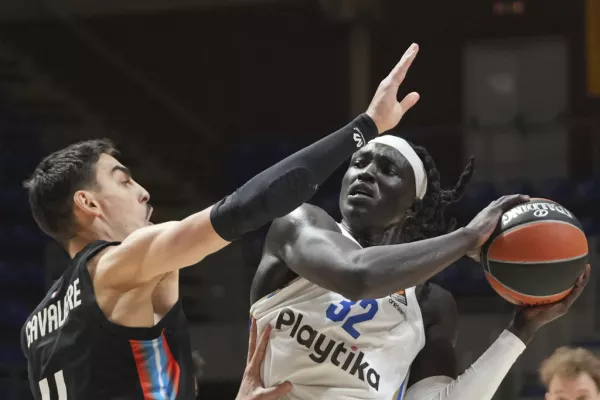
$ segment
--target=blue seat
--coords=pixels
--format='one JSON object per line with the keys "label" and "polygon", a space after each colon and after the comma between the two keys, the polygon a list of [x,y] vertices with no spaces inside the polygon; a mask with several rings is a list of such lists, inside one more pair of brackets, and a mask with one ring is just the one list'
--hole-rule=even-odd
{"label": "blue seat", "polygon": [[478,182],[469,185],[465,193],[464,198],[465,202],[474,207],[478,210],[488,205],[492,201],[498,198],[498,193],[493,183],[489,182]]}
{"label": "blue seat", "polygon": [[575,185],[573,206],[578,209],[578,216],[589,216],[594,215],[597,211],[597,207],[600,202],[600,179],[589,178],[579,182]]}
{"label": "blue seat", "polygon": [[13,240],[23,245],[28,246],[35,247],[43,245],[44,236],[42,234],[37,228],[32,226],[19,224],[15,226],[11,229],[11,234],[14,239]]}
{"label": "blue seat", "polygon": [[583,217],[585,218],[580,218],[580,221],[585,233],[588,237],[596,236],[600,235],[600,220],[597,219],[592,217]]}
{"label": "blue seat", "polygon": [[0,260],[0,285],[5,291],[12,290],[18,290],[24,288],[29,291],[34,290],[41,290],[44,286],[44,270],[42,260],[29,260],[23,258],[29,256],[26,254],[19,254],[19,257],[15,257],[9,260],[7,259]]}
{"label": "blue seat", "polygon": [[19,343],[2,343],[0,346],[0,365],[8,366],[23,365],[26,361],[26,360],[20,348]]}
{"label": "blue seat", "polygon": [[0,286],[9,288],[24,283],[22,282],[26,280],[23,277],[22,269],[18,268],[14,264],[4,261],[0,261]]}
{"label": "blue seat", "polygon": [[567,178],[550,178],[542,182],[535,187],[533,194],[534,197],[542,197],[559,203],[567,208],[574,201],[573,190],[573,185]]}
{"label": "blue seat", "polygon": [[6,186],[0,189],[0,205],[7,207],[16,208],[22,208],[28,206],[28,199],[26,191],[24,189],[17,186]]}
{"label": "blue seat", "polygon": [[266,161],[260,143],[244,141],[245,142],[238,143],[233,152],[234,165],[230,168],[226,165],[233,184],[237,187],[242,185],[260,171],[262,166]]}
{"label": "blue seat", "polygon": [[45,273],[43,263],[38,262],[34,260],[27,260],[19,267],[21,270],[21,277],[26,280],[31,288],[43,288],[45,283]]}
{"label": "blue seat", "polygon": [[0,300],[0,305],[3,311],[3,317],[1,322],[2,326],[7,327],[16,328],[20,328],[27,319],[29,315],[31,310],[21,301],[17,299],[12,298],[10,299],[6,299]]}
{"label": "blue seat", "polygon": [[297,150],[301,148],[297,146],[289,141],[280,141],[275,144],[272,151],[275,162],[282,160],[288,156],[292,154]]}
{"label": "blue seat", "polygon": [[523,194],[528,195],[532,193],[534,189],[532,184],[529,180],[525,179],[517,178],[519,179],[512,179],[505,182],[501,187],[501,195],[518,194]]}

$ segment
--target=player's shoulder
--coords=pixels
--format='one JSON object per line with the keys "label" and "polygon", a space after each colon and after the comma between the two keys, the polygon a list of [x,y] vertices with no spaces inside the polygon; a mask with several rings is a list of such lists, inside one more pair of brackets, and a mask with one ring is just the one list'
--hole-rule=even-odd
{"label": "player's shoulder", "polygon": [[339,227],[333,218],[325,211],[317,206],[305,203],[290,213],[280,218],[274,219],[271,229],[279,234],[290,233],[295,233],[304,228],[319,228],[338,231]]}

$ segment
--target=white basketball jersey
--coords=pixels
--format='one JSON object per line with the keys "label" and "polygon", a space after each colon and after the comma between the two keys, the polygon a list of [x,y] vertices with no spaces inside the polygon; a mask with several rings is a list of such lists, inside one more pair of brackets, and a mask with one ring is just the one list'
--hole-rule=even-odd
{"label": "white basketball jersey", "polygon": [[[292,392],[280,399],[294,400],[341,399],[395,400],[403,398],[406,387],[410,365],[426,343],[421,312],[416,297],[414,287],[383,298],[351,301],[336,293],[322,288],[302,278],[297,278],[284,288],[257,301],[251,308],[251,314],[256,318],[259,335],[270,324],[273,328],[261,372],[264,384],[268,387],[287,380],[293,384]],[[354,240],[342,227],[342,234]]]}

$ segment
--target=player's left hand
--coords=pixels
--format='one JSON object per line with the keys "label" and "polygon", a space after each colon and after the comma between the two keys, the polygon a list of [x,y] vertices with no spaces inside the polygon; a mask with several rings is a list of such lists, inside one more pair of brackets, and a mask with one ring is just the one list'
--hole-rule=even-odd
{"label": "player's left hand", "polygon": [[418,93],[412,92],[405,96],[403,100],[398,102],[397,97],[399,89],[404,80],[409,69],[419,50],[419,46],[413,43],[404,54],[402,58],[386,78],[382,80],[366,112],[366,113],[373,121],[377,127],[379,135],[395,127],[400,121],[405,113],[416,104],[420,97]]}
{"label": "player's left hand", "polygon": [[274,387],[268,388],[264,388],[260,375],[261,366],[264,360],[268,341],[272,328],[268,325],[261,337],[257,345],[257,328],[255,318],[252,319],[247,360],[247,364],[236,400],[273,400],[291,391],[292,386],[290,382],[285,382]]}
{"label": "player's left hand", "polygon": [[512,331],[526,341],[531,340],[533,334],[543,326],[566,314],[571,307],[583,291],[589,279],[590,273],[590,265],[588,264],[584,272],[578,279],[571,292],[562,300],[558,302],[550,304],[535,306],[519,306],[516,311],[511,325]]}

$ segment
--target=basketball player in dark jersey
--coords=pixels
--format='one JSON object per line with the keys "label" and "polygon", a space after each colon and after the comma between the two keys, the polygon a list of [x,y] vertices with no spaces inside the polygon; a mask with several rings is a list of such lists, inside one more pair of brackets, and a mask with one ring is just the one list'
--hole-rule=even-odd
{"label": "basketball player in dark jersey", "polygon": [[[425,148],[413,145],[398,137],[384,135],[373,140],[354,154],[342,182],[339,203],[343,218],[339,224],[320,208],[306,204],[286,216],[274,220],[266,239],[263,255],[251,288],[252,315],[258,320],[259,327],[274,325],[276,329],[272,341],[274,348],[262,371],[264,380],[273,383],[288,378],[281,371],[292,371],[291,383],[297,387],[287,398],[309,399],[320,398],[319,393],[328,393],[330,399],[350,398],[333,394],[346,388],[353,398],[370,399],[389,398],[366,384],[366,365],[380,371],[381,381],[377,375],[377,390],[382,390],[383,381],[399,382],[398,400],[490,400],[517,357],[541,327],[565,314],[582,292],[589,278],[589,265],[568,296],[559,303],[533,307],[519,307],[508,327],[476,363],[459,376],[454,346],[457,337],[458,319],[455,301],[450,293],[427,280],[466,254],[479,261],[478,250],[492,234],[503,212],[528,199],[520,195],[505,196],[493,202],[476,216],[466,227],[454,230],[455,221],[447,221],[443,213],[449,204],[459,200],[473,172],[472,163],[466,168],[453,190],[441,190],[439,171]],[[364,324],[363,347],[351,370],[349,361],[344,362],[344,379],[324,378],[313,384],[326,362],[340,367],[341,360],[352,360],[351,348],[360,347],[355,337],[339,327],[351,318]],[[401,377],[390,375],[388,365],[406,363],[411,368]],[[402,315],[375,307],[372,303],[383,298],[402,311]],[[418,349],[417,340],[409,341],[415,325],[424,331],[424,346]],[[416,307],[407,294],[411,290],[420,310],[418,317],[412,316],[406,306]],[[329,304],[327,292],[333,292],[348,300]],[[298,315],[295,326],[283,324],[294,312]],[[288,344],[296,331],[298,346]],[[369,337],[374,338],[375,350],[369,349]],[[331,352],[334,340],[341,341],[335,352]]]}
{"label": "basketball player in dark jersey", "polygon": [[[310,198],[324,180],[358,148],[377,135],[396,126],[406,111],[418,101],[418,94],[410,93],[400,102],[396,101],[398,89],[418,49],[414,44],[378,89],[367,111],[345,127],[264,171],[215,205],[181,220],[152,225],[148,192],[133,179],[129,170],[115,158],[116,150],[109,141],[95,140],[75,144],[45,157],[25,185],[34,218],[41,229],[64,247],[72,260],[24,325],[21,336],[22,347],[28,361],[30,387],[36,400],[194,399],[194,371],[187,323],[183,313],[178,291],[179,269],[195,264],[242,235],[286,214]],[[243,398],[252,399],[264,398],[255,391]]]}

